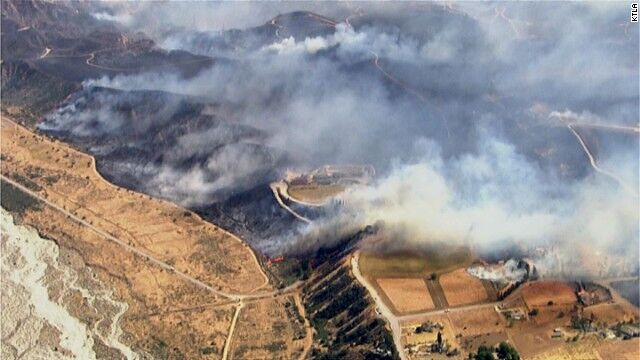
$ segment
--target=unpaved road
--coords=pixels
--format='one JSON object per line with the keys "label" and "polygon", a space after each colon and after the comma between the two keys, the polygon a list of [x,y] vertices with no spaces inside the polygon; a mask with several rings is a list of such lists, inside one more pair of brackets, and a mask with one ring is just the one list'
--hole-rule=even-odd
{"label": "unpaved road", "polygon": [[233,335],[237,322],[239,315],[241,310],[244,305],[244,303],[240,302],[237,306],[231,323],[225,344],[222,356],[222,359],[225,360],[228,358],[228,355]]}
{"label": "unpaved road", "polygon": [[270,187],[276,200],[280,206],[292,215],[297,219],[310,225],[311,220],[299,214],[292,209],[284,203],[281,197],[280,192],[281,187],[282,189],[283,183],[281,182],[275,182],[271,184],[270,183]]}
{"label": "unpaved road", "polygon": [[259,299],[287,293],[293,291],[299,287],[301,283],[295,283],[286,288],[258,294],[246,294],[230,293],[219,290],[176,269],[176,268],[157,258],[149,254],[130,245],[126,242],[111,235],[82,219],[65,209],[48,200],[39,194],[34,192],[22,185],[4,175],[0,175],[3,180],[18,188],[22,191],[54,209],[61,212],[73,220],[85,226],[104,238],[117,244],[123,247],[127,250],[174,274],[183,280],[191,283],[216,295],[236,301]]}
{"label": "unpaved road", "polygon": [[46,47],[44,52],[43,53],[40,57],[40,59],[45,58],[51,51],[52,50],[48,47]]}
{"label": "unpaved road", "polygon": [[614,174],[608,171],[601,168],[598,164],[595,158],[584,140],[579,133],[575,130],[573,124],[566,125],[577,139],[579,143],[585,152],[589,159],[591,165],[594,170],[612,179],[618,183],[625,191],[634,196],[638,198],[638,192],[631,187],[627,185],[624,181]]}
{"label": "unpaved road", "polygon": [[400,359],[405,360],[407,359],[401,340],[401,330],[399,320],[391,311],[378,294],[374,286],[370,284],[366,278],[361,273],[359,267],[359,258],[360,254],[357,250],[351,258],[351,265],[353,273],[356,278],[367,290],[375,302],[378,309],[382,315],[389,323],[391,328],[393,340],[400,357]]}
{"label": "unpaved road", "polygon": [[211,286],[184,273],[178,270],[174,267],[138,249],[94,226],[88,222],[48,200],[39,194],[34,192],[13,180],[3,175],[0,175],[1,178],[24,192],[49,206],[54,209],[61,212],[75,221],[85,226],[106,239],[115,243],[121,246],[127,250],[141,257],[174,274],[183,280],[189,282],[198,287],[206,290],[216,295],[238,301],[243,299],[245,295],[224,292],[216,289]]}
{"label": "unpaved road", "polygon": [[[48,200],[39,194],[34,192],[15,181],[3,175],[0,175],[2,179],[29,195],[56,210],[64,214],[71,219],[93,231],[108,240],[115,243],[129,251],[174,274],[183,280],[208,291],[216,295],[227,298],[237,303],[234,315],[225,344],[223,352],[223,359],[227,359],[237,321],[241,310],[244,306],[246,301],[253,301],[271,297],[285,295],[298,290],[303,283],[297,282],[283,289],[257,294],[239,294],[223,292],[178,270],[174,267],[136,248],[96,227],[63,208]],[[305,348],[305,353],[309,351],[311,347]],[[307,335],[311,335],[308,330]]]}

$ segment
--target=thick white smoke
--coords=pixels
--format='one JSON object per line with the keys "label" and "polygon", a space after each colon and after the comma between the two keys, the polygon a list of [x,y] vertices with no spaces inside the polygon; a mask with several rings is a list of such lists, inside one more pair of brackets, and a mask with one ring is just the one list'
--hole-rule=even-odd
{"label": "thick white smoke", "polygon": [[[381,175],[370,187],[351,188],[343,195],[344,209],[302,230],[304,239],[297,238],[298,234],[270,239],[270,250],[295,252],[319,247],[366,225],[381,224],[390,235],[387,242],[422,245],[440,242],[469,245],[480,252],[516,246],[528,249],[551,245],[567,257],[576,248],[587,247],[612,256],[623,256],[637,265],[638,243],[638,201],[613,180],[594,171],[584,150],[561,118],[574,117],[578,123],[595,122],[638,127],[638,33],[619,25],[627,20],[627,6],[582,4],[492,4],[462,3],[457,10],[430,5],[374,5],[359,25],[338,24],[330,34],[305,38],[283,37],[258,47],[239,50],[231,65],[222,62],[188,80],[169,72],[99,79],[86,84],[129,90],[159,90],[201,97],[230,106],[233,120],[261,130],[267,146],[287,154],[289,165],[309,168],[327,163],[373,163]],[[222,157],[211,156],[206,163],[186,170],[162,166],[148,186],[187,204],[204,200],[221,187],[231,187],[265,162],[252,154],[233,147]],[[631,187],[638,187],[637,135],[626,135],[624,142],[592,130],[583,133],[600,163]],[[206,154],[206,139],[215,139],[216,129],[198,136],[185,136],[169,153],[185,149]],[[198,50],[198,44],[173,32],[165,38],[174,47],[216,56],[216,46]],[[220,24],[208,28],[196,25],[186,30],[217,30],[211,37],[221,37]],[[206,176],[209,166],[225,175],[213,179]],[[175,13],[176,24],[185,27],[190,23]],[[71,124],[81,132],[88,127]],[[236,54],[227,50],[220,55]]]}

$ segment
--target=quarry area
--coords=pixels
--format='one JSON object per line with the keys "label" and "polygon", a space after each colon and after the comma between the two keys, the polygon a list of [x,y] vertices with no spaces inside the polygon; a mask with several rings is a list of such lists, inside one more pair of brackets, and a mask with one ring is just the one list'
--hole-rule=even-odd
{"label": "quarry area", "polygon": [[0,359],[218,360],[423,360],[635,360],[640,358],[640,123],[640,63],[640,31],[628,21],[628,4],[469,2],[135,2],[2,0],[0,144]]}

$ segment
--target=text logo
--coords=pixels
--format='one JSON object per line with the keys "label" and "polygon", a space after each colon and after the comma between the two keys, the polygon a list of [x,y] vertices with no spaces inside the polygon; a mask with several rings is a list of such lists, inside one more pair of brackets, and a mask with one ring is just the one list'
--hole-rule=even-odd
{"label": "text logo", "polygon": [[638,22],[638,3],[632,3],[631,6],[631,22]]}

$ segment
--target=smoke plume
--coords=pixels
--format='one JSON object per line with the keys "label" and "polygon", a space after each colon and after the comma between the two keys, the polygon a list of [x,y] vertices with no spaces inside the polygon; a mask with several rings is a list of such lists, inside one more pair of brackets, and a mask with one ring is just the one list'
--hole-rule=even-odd
{"label": "smoke plume", "polygon": [[[220,58],[212,67],[188,79],[174,73],[153,71],[139,75],[123,75],[86,81],[85,88],[105,87],[127,94],[154,90],[197,99],[203,104],[198,115],[214,113],[221,121],[202,123],[197,132],[179,134],[164,151],[165,157],[146,167],[145,190],[190,205],[204,205],[225,199],[219,195],[233,193],[274,180],[288,168],[310,169],[325,164],[374,164],[378,177],[371,186],[349,188],[341,197],[345,205],[329,211],[328,215],[295,231],[264,240],[258,247],[268,253],[300,253],[329,245],[343,235],[370,224],[379,224],[388,237],[374,246],[380,249],[423,246],[436,243],[467,245],[482,255],[516,246],[526,254],[545,247],[547,260],[583,247],[603,255],[604,262],[617,262],[623,271],[638,271],[638,30],[629,26],[626,4],[514,4],[466,3],[449,7],[426,3],[376,4],[369,7],[347,4],[313,5],[313,10],[336,20],[305,14],[275,16],[291,7],[312,5],[286,3],[282,6],[238,4],[242,21],[230,16],[226,24],[210,24],[191,12],[172,11],[170,26],[141,22],[172,4],[154,10],[144,5],[121,23],[133,29],[147,31],[163,46]],[[45,123],[46,129],[65,129],[78,136],[118,133],[122,117],[79,111],[70,116],[58,114]],[[247,129],[261,136],[236,136],[238,128]],[[225,9],[236,5],[221,5],[215,19],[225,18]],[[184,159],[200,158],[189,167]],[[597,166],[614,175],[605,177]]]}

